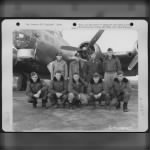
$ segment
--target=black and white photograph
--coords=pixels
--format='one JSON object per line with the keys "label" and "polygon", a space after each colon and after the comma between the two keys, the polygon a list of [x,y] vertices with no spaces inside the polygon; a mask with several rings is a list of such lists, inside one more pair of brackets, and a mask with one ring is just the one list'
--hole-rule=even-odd
{"label": "black and white photograph", "polygon": [[[11,49],[11,53],[8,59],[3,61],[3,78],[5,78],[4,89],[5,95],[8,95],[7,91],[11,90],[11,97],[13,98],[6,102],[3,97],[4,106],[3,125],[7,127],[8,123],[12,132],[133,132],[142,130],[146,130],[148,119],[148,99],[144,92],[147,92],[146,86],[147,80],[147,52],[147,34],[141,27],[141,31],[135,30],[139,21],[135,22],[135,28],[133,22],[127,26],[120,26],[120,24],[112,27],[106,25],[107,23],[112,24],[116,21],[109,22],[103,21],[106,26],[99,28],[84,24],[84,19],[82,24],[74,23],[69,26],[66,22],[63,25],[63,20],[58,20],[57,27],[46,27],[49,25],[39,28],[21,27],[21,23],[16,24],[17,27],[13,28],[10,33],[4,35],[4,48],[7,43],[10,43],[9,52]],[[11,69],[4,71],[7,66],[4,62],[8,64],[7,60],[11,62]],[[11,114],[7,112],[11,109]],[[101,23],[97,21],[96,25]],[[139,94],[141,90],[144,93]],[[61,23],[63,26],[60,30]],[[49,23],[53,23],[52,19]],[[7,72],[11,72],[8,76]],[[142,94],[145,96],[140,98]],[[144,76],[143,69],[146,75]],[[144,127],[142,128],[142,122]],[[6,37],[12,35],[8,38]],[[6,87],[11,85],[11,87]]]}

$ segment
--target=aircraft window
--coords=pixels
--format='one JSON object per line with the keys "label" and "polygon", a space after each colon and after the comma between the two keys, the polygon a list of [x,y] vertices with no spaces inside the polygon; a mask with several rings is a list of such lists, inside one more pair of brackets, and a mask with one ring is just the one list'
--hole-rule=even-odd
{"label": "aircraft window", "polygon": [[24,38],[24,34],[20,33],[18,34],[18,38]]}

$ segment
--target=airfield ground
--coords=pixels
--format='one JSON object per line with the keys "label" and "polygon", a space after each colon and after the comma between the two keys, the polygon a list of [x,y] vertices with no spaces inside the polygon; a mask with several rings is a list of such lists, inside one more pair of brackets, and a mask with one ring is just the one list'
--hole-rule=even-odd
{"label": "airfield ground", "polygon": [[121,131],[134,131],[137,129],[138,123],[138,97],[137,84],[133,84],[132,89],[133,89],[131,99],[129,103],[129,112],[123,112],[122,109],[118,110],[112,109],[114,110],[107,110],[101,107],[94,109],[92,107],[88,106],[71,110],[67,108],[61,108],[55,109],[57,108],[52,108],[46,109],[41,107],[41,103],[39,102],[37,109],[33,109],[31,104],[27,102],[25,94],[25,92],[20,92],[14,91],[13,106],[13,127],[14,131],[21,131],[40,132],[63,131],[61,132],[70,131],[96,131],[105,132],[110,131],[114,132]]}

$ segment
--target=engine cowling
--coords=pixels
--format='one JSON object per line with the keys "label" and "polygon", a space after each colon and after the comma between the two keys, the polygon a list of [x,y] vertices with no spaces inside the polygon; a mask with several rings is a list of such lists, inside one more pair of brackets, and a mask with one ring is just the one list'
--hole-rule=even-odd
{"label": "engine cowling", "polygon": [[[83,42],[79,45],[80,50],[81,49],[83,49],[83,50],[84,51],[79,51],[80,54],[82,58],[88,60],[93,53],[95,53],[97,58],[102,58],[103,55],[100,47],[98,44],[95,44],[91,46],[90,45],[88,49],[86,49],[88,46],[89,44],[89,42],[87,41]],[[87,50],[84,50],[84,47],[85,49]]]}

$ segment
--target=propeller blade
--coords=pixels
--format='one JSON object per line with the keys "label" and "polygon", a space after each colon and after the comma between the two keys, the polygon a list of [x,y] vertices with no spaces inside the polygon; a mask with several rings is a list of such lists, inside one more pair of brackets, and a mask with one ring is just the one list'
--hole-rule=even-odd
{"label": "propeller blade", "polygon": [[132,70],[138,62],[138,55],[135,55],[135,56],[131,62],[128,67],[128,70]]}
{"label": "propeller blade", "polygon": [[78,58],[82,61],[87,62],[87,60],[86,59],[82,59],[81,57],[74,56],[70,58],[73,59],[71,60],[78,59]]}
{"label": "propeller blade", "polygon": [[93,46],[97,41],[100,37],[104,31],[105,30],[99,30],[94,36],[89,43],[89,46],[87,47]]}
{"label": "propeller blade", "polygon": [[76,47],[70,46],[61,46],[61,49],[74,51],[82,51],[82,49]]}

